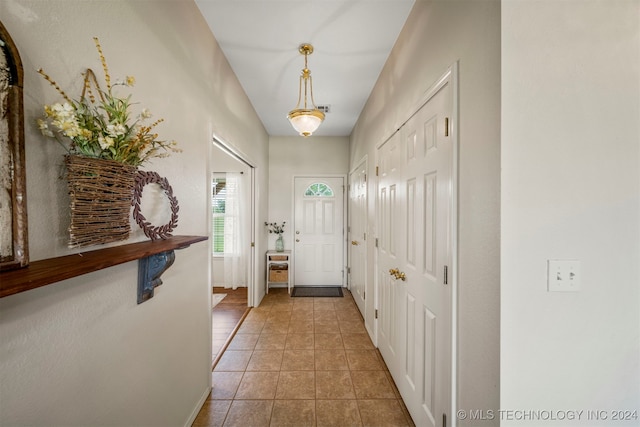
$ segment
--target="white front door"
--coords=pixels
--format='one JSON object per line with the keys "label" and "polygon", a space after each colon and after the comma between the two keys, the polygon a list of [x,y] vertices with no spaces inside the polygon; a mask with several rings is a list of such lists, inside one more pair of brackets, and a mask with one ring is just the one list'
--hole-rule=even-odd
{"label": "white front door", "polygon": [[367,290],[366,273],[366,261],[367,201],[367,191],[366,162],[362,162],[350,175],[349,184],[349,221],[348,225],[349,235],[348,243],[349,253],[349,285],[354,299],[362,315],[366,320],[365,300],[367,292],[373,298],[373,293]]}
{"label": "white front door", "polygon": [[294,177],[294,204],[295,208],[294,223],[294,243],[295,247],[294,262],[295,286],[342,286],[344,278],[344,177]]}
{"label": "white front door", "polygon": [[452,298],[451,286],[447,282],[447,271],[452,259],[453,143],[450,130],[450,121],[452,117],[453,93],[451,79],[446,79],[436,86],[426,104],[387,142],[377,150],[381,173],[378,190],[380,233],[378,280],[380,288],[380,344],[388,347],[380,350],[387,363],[405,403],[416,425],[433,427],[444,425],[444,417],[449,418],[451,399],[451,320]]}

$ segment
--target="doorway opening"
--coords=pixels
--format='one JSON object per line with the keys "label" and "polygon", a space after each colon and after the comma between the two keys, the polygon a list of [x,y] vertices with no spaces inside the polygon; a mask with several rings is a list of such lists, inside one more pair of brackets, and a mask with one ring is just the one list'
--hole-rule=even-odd
{"label": "doorway opening", "polygon": [[294,264],[295,286],[335,286],[344,287],[346,282],[345,273],[346,265],[345,252],[345,183],[346,177],[342,175],[336,176],[294,176]]}
{"label": "doorway opening", "polygon": [[255,256],[254,252],[255,232],[255,167],[243,154],[218,138],[214,137],[210,156],[210,187],[211,191],[210,216],[212,310],[212,362],[214,366],[253,304],[255,291]]}

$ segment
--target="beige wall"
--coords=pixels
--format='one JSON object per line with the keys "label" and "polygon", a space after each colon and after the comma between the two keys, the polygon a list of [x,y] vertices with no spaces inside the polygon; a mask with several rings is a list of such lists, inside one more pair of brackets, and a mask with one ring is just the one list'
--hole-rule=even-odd
{"label": "beige wall", "polygon": [[[348,171],[349,151],[349,139],[345,137],[328,137],[314,136],[306,138],[295,136],[297,137],[271,137],[269,144],[269,215],[262,221],[275,222],[286,221],[289,226],[285,226],[283,237],[285,244],[285,249],[289,250],[293,249],[293,235],[291,227],[293,223],[293,182],[294,176],[333,175],[347,175]],[[269,245],[271,249],[275,248],[275,235],[269,235]]]}
{"label": "beige wall", "polygon": [[[499,405],[499,327],[500,296],[499,279],[500,251],[499,239],[500,155],[500,1],[434,1],[418,0],[382,72],[351,137],[351,169],[367,154],[369,161],[369,176],[375,176],[376,147],[388,138],[403,122],[427,89],[455,62],[459,61],[459,151],[458,204],[459,208],[457,285],[458,289],[458,317],[457,404],[459,408],[497,410]],[[375,180],[369,180],[369,235],[375,235]],[[374,254],[373,239],[368,239],[368,281],[374,281]],[[497,424],[496,419],[465,424],[476,426]],[[369,306],[366,313],[373,313]]]}
{"label": "beige wall", "polygon": [[[638,425],[638,418],[623,422],[615,418],[614,410],[640,411],[640,1],[514,1],[502,2],[502,249],[501,408],[507,410],[583,410],[582,417],[544,425]],[[548,259],[569,259],[581,261],[581,289],[578,293],[547,292],[547,263]],[[539,420],[524,421],[513,416],[503,419],[503,425],[542,425]],[[595,411],[607,419],[590,419],[587,411]]]}
{"label": "beige wall", "polygon": [[[43,104],[56,100],[56,93],[34,70],[43,66],[65,89],[77,93],[83,68],[101,69],[90,37],[99,36],[113,75],[135,75],[134,97],[167,121],[159,128],[163,137],[177,139],[185,153],[155,162],[147,168],[168,177],[180,202],[180,222],[176,233],[205,235],[209,232],[208,183],[212,132],[250,156],[256,167],[257,225],[267,220],[291,220],[291,176],[311,172],[345,174],[367,154],[371,177],[375,166],[375,147],[392,134],[427,88],[456,60],[460,69],[458,298],[458,408],[469,410],[547,409],[572,405],[594,410],[629,409],[640,400],[639,340],[640,178],[639,26],[636,1],[592,2],[523,2],[418,0],[349,142],[339,138],[269,138],[194,4],[185,1],[139,2],[83,0],[2,0],[0,15],[20,51],[25,71],[26,146],[30,250],[32,261],[67,254],[68,199],[58,168],[63,153],[59,146],[39,135],[33,123]],[[133,262],[0,300],[0,419],[6,425],[186,425],[210,387],[209,244],[201,243],[180,251],[152,301],[136,306],[137,263]],[[547,294],[545,263],[549,258],[580,258],[583,266],[583,290],[577,294]],[[369,197],[369,233],[375,234],[375,197]],[[267,250],[267,234],[258,229],[257,255]],[[368,279],[373,280],[373,246],[369,246]],[[145,239],[134,224],[132,241]],[[495,419],[465,425],[498,425]],[[370,180],[369,195],[375,195],[375,180]]]}
{"label": "beige wall", "polygon": [[[41,115],[42,105],[59,100],[56,92],[35,71],[42,66],[68,93],[77,96],[81,89],[81,72],[88,67],[103,75],[91,36],[99,36],[113,78],[135,75],[137,82],[132,90],[133,98],[167,121],[157,128],[163,138],[177,140],[184,152],[166,159],[158,159],[146,168],[167,177],[180,204],[179,222],[175,235],[207,235],[209,231],[209,157],[213,133],[251,155],[257,170],[259,216],[266,218],[268,169],[268,136],[196,7],[191,1],[171,0],[157,2],[135,1],[38,0],[0,1],[0,16],[20,51],[25,73],[25,115],[30,254],[33,261],[71,253],[67,248],[68,202],[64,181],[59,179],[63,151],[58,144],[39,135],[34,120]],[[164,284],[156,290],[156,297],[141,305],[136,304],[137,262],[132,262],[5,298],[0,301],[0,417],[3,425],[187,425],[210,388],[211,341],[209,244],[204,242],[176,252],[176,262],[162,277]],[[146,239],[134,223],[132,241]],[[259,241],[257,251],[264,253],[265,241]]]}

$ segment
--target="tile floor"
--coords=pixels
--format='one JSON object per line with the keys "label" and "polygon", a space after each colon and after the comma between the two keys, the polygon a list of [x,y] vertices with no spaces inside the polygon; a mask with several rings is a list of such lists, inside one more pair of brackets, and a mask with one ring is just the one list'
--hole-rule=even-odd
{"label": "tile floor", "polygon": [[226,289],[218,287],[214,287],[213,294],[226,294],[226,296],[212,311],[212,363],[216,364],[222,350],[244,316],[245,312],[249,310],[247,306],[247,288],[239,288],[236,290]]}
{"label": "tile floor", "polygon": [[212,372],[213,390],[192,426],[240,426],[244,427],[277,426],[344,426],[380,427],[387,426],[414,426],[380,355],[374,347],[365,330],[362,319],[349,292],[342,298],[290,298],[286,289],[271,289],[259,307],[251,310]]}

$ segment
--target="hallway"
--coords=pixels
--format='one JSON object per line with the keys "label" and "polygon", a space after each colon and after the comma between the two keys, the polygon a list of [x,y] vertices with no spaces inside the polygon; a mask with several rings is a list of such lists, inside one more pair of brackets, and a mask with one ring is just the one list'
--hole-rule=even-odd
{"label": "hallway", "polygon": [[213,390],[192,426],[366,426],[414,426],[378,351],[374,348],[350,293],[346,289],[344,298],[290,298],[286,289],[273,289],[263,300],[260,306],[251,310],[213,370]]}

